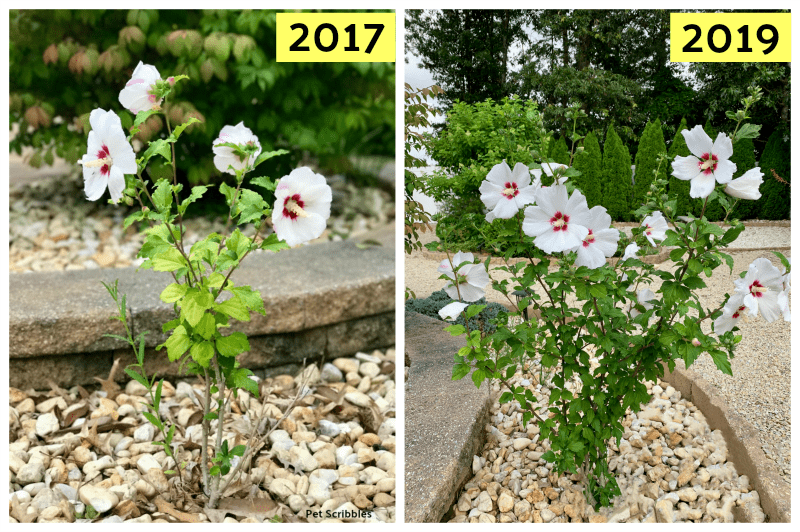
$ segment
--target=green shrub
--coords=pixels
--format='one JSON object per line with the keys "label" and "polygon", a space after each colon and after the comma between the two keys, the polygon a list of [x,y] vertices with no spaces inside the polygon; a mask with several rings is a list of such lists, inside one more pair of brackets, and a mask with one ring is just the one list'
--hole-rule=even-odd
{"label": "green shrub", "polygon": [[645,197],[655,179],[655,172],[658,167],[658,179],[667,179],[667,164],[663,162],[659,168],[657,159],[660,154],[667,153],[660,120],[656,118],[656,122],[648,123],[643,132],[640,139],[635,159],[635,169],[633,201],[631,208],[635,210],[646,202]]}
{"label": "green shrub", "polygon": [[[675,195],[677,200],[675,216],[684,216],[692,212],[692,199],[690,196],[690,191],[691,181],[678,179],[672,175],[672,170],[670,165],[668,189],[669,193]],[[669,160],[674,161],[676,156],[681,156],[685,157],[691,155],[685,139],[681,131],[689,129],[685,118],[683,117],[668,152]]]}
{"label": "green shrub", "polygon": [[603,183],[602,187],[603,197],[602,204],[607,210],[613,221],[631,221],[631,197],[632,193],[631,174],[631,163],[630,154],[615,131],[612,124],[607,132],[602,164],[603,172]]}
{"label": "green shrub", "polygon": [[[420,299],[408,299],[405,303],[405,310],[419,313],[443,321],[438,312],[444,307],[454,301],[443,289],[431,294],[428,298]],[[469,320],[469,330],[480,329],[483,322],[483,331],[489,335],[497,329],[493,322],[500,313],[508,313],[507,308],[500,304],[492,302],[490,303],[484,298],[469,304],[488,305],[481,312]],[[453,323],[464,325],[464,321],[463,316],[459,316]]]}
{"label": "green shrub", "polygon": [[[154,65],[163,76],[186,74],[191,79],[178,84],[166,109],[173,126],[194,115],[204,123],[190,126],[182,137],[189,140],[176,156],[178,169],[193,183],[205,183],[221,175],[214,167],[211,144],[223,126],[243,121],[260,140],[264,152],[287,147],[298,158],[309,152],[325,167],[342,171],[349,169],[347,156],[354,154],[394,155],[395,75],[394,63],[276,63],[275,58],[275,10],[65,10],[10,10],[10,29],[10,122],[21,126],[9,148],[19,153],[26,145],[34,148],[33,164],[51,164],[55,154],[70,162],[78,160],[85,152],[89,113],[96,108],[115,110],[126,128],[132,125],[133,116],[119,105],[118,96],[139,61]],[[295,166],[298,161],[284,155],[265,164],[268,175],[279,176]],[[166,136],[166,125],[154,116],[145,128],[148,137]]]}
{"label": "green shrub", "polygon": [[437,234],[441,239],[443,230],[451,231],[448,241],[448,247],[478,252],[483,246],[482,233],[490,229],[484,217],[485,206],[480,199],[479,187],[492,167],[504,160],[512,169],[517,162],[528,165],[541,159],[540,153],[544,132],[542,128],[541,117],[534,102],[505,98],[500,103],[490,99],[474,104],[456,102],[447,115],[446,127],[437,135],[429,139],[429,153],[444,169],[430,178],[427,193],[443,206],[437,217]]}
{"label": "green shrub", "polygon": [[601,186],[602,178],[602,154],[597,137],[594,132],[589,132],[585,138],[583,143],[584,149],[576,154],[574,160],[574,168],[580,171],[581,175],[574,179],[576,186],[582,191],[586,198],[589,208],[599,205],[603,205],[602,200],[602,190]]}
{"label": "green shrub", "polygon": [[790,142],[789,131],[782,129],[778,129],[770,135],[761,158],[759,165],[764,175],[764,182],[760,189],[762,196],[757,202],[759,218],[769,220],[784,220],[790,218],[791,191],[790,186],[775,179],[772,170],[782,179],[790,183]]}

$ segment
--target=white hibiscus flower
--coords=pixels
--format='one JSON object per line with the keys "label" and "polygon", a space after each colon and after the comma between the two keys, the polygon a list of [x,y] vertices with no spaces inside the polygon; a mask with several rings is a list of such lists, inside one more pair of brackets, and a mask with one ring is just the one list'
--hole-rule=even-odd
{"label": "white hibiscus flower", "polygon": [[124,107],[134,114],[143,111],[159,108],[162,99],[157,99],[154,93],[156,81],[162,80],[158,71],[153,65],[145,65],[141,60],[132,74],[132,79],[127,83],[125,88],[119,93],[119,101]]}
{"label": "white hibiscus flower", "polygon": [[691,180],[690,197],[695,198],[706,198],[713,190],[716,183],[725,184],[730,182],[736,169],[736,164],[729,160],[733,153],[732,141],[724,133],[720,133],[714,143],[699,124],[691,130],[683,130],[682,132],[692,156],[676,156],[673,165],[673,175],[680,180]]}
{"label": "white hibiscus flower", "polygon": [[108,187],[112,201],[116,203],[121,199],[125,184],[124,174],[136,174],[137,168],[135,154],[122,128],[120,118],[112,111],[105,111],[101,109],[94,109],[90,115],[90,122],[92,129],[89,133],[87,152],[78,163],[83,166],[84,188],[87,197],[91,202],[99,199]]}
{"label": "white hibiscus flower", "polygon": [[276,199],[272,215],[273,228],[278,237],[283,240],[290,246],[295,246],[317,238],[325,231],[326,221],[329,217],[332,198],[331,188],[327,184],[324,176],[315,173],[307,167],[302,167],[294,170],[279,181],[275,191]]}
{"label": "white hibiscus flower", "polygon": [[[243,121],[235,126],[226,125],[222,129],[218,138],[214,141],[212,150],[215,154],[214,161],[216,168],[222,172],[226,172],[235,175],[236,170],[245,170],[248,166],[252,165],[261,153],[261,146],[259,140],[248,127],[244,126]],[[257,150],[251,155],[244,157],[236,152],[233,147],[225,146],[218,146],[222,143],[229,143],[236,144],[242,147],[249,146],[257,146]]]}

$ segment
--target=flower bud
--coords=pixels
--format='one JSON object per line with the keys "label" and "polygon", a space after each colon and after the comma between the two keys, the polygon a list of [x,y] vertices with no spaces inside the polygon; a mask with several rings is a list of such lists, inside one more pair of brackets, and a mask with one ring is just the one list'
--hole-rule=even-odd
{"label": "flower bud", "polygon": [[701,342],[696,338],[695,337],[692,341],[692,345],[696,347],[699,347],[701,344]]}
{"label": "flower bud", "polygon": [[149,213],[150,211],[149,207],[145,206],[142,208],[142,212],[145,213]]}
{"label": "flower bud", "polygon": [[133,206],[134,202],[134,200],[132,197],[128,196],[124,196],[124,200],[125,204],[129,206]]}
{"label": "flower bud", "polygon": [[56,63],[58,61],[59,57],[58,47],[54,44],[52,44],[43,52],[43,60],[44,64]]}

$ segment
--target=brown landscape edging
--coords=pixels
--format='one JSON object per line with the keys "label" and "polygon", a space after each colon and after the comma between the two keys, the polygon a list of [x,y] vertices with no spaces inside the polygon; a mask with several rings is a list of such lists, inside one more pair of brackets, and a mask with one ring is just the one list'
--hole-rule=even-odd
{"label": "brown landscape edging", "polygon": [[[704,415],[712,430],[721,430],[728,445],[728,460],[733,462],[739,475],[747,475],[751,480],[760,497],[760,504],[769,521],[787,523],[791,522],[791,485],[780,476],[774,463],[768,459],[761,448],[755,428],[744,418],[729,409],[725,401],[715,393],[711,384],[691,370],[677,367],[671,374],[665,366],[665,376],[661,379],[668,383],[681,393],[683,397],[692,402]],[[752,522],[744,507],[735,506],[734,512],[743,522]]]}

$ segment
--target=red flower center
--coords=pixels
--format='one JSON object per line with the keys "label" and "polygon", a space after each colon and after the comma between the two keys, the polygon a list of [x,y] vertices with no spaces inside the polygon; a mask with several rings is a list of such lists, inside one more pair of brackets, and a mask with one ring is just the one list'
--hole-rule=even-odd
{"label": "red flower center", "polygon": [[701,171],[706,175],[712,174],[716,170],[718,163],[718,158],[716,155],[708,153],[704,153],[700,158],[698,165]]}
{"label": "red flower center", "polygon": [[750,292],[753,296],[758,298],[763,297],[763,293],[767,290],[757,279],[750,286]]}
{"label": "red flower center", "polygon": [[517,184],[513,182],[505,182],[505,188],[502,193],[508,200],[513,199],[519,192]]}
{"label": "red flower center", "polygon": [[594,243],[595,239],[595,237],[593,234],[591,229],[589,229],[589,232],[587,236],[584,240],[583,243],[583,247],[586,248],[592,243]]}
{"label": "red flower center", "polygon": [[562,231],[567,231],[568,229],[569,216],[558,211],[557,211],[550,221],[552,227],[555,232]]}
{"label": "red flower center", "polygon": [[743,304],[743,306],[740,306],[737,310],[732,316],[735,320],[736,319],[740,318],[740,313],[746,308]]}
{"label": "red flower center", "polygon": [[294,194],[296,195],[286,197],[284,201],[283,216],[289,218],[294,221],[298,216],[298,206],[301,210],[304,206],[304,203],[301,198],[300,194]]}
{"label": "red flower center", "polygon": [[[101,148],[97,153],[97,159],[102,160],[110,157],[109,149],[104,143]],[[100,170],[102,175],[106,176],[109,174],[110,168],[109,164],[104,164]]]}

